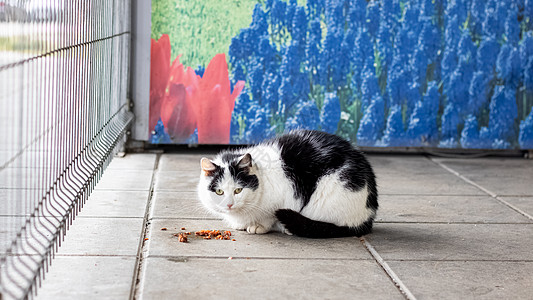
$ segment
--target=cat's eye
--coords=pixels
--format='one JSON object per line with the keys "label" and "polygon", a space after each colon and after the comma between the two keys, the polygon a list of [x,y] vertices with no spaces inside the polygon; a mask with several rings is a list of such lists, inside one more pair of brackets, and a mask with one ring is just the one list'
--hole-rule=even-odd
{"label": "cat's eye", "polygon": [[225,192],[221,189],[216,189],[215,192],[217,195],[223,195],[224,193]]}
{"label": "cat's eye", "polygon": [[234,190],[234,193],[237,194],[241,193],[243,189],[242,188],[238,188]]}

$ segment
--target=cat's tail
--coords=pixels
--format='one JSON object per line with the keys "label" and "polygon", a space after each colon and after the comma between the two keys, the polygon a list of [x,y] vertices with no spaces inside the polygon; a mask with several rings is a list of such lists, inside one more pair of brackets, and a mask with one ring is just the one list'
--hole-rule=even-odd
{"label": "cat's tail", "polygon": [[355,236],[359,237],[366,234],[370,233],[372,229],[373,220],[371,219],[356,227],[338,226],[334,224],[310,219],[293,210],[287,209],[278,209],[275,214],[277,218],[285,227],[289,232],[295,235],[310,238],[327,238],[342,237]]}

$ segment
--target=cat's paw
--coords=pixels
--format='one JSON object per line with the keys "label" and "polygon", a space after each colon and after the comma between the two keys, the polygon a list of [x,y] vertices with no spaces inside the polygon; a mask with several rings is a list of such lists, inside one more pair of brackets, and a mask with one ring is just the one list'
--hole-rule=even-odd
{"label": "cat's paw", "polygon": [[250,225],[252,226],[248,226],[246,230],[248,233],[255,234],[263,234],[268,232],[268,229],[260,225]]}
{"label": "cat's paw", "polygon": [[293,234],[285,228],[283,228],[281,232],[287,235],[288,235],[292,236]]}

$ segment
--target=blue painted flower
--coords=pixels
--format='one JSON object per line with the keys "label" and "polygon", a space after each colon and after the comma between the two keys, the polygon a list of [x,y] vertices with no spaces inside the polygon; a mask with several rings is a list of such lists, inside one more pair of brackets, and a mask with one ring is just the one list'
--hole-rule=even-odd
{"label": "blue painted flower", "polygon": [[370,1],[367,6],[366,15],[366,27],[368,31],[368,33],[372,36],[376,36],[379,28],[380,18],[380,6],[378,1]]}
{"label": "blue painted flower", "polygon": [[198,144],[198,129],[196,128],[189,138],[185,141],[185,143],[191,145]]}
{"label": "blue painted flower", "polygon": [[160,118],[155,127],[153,132],[151,133],[150,142],[150,143],[155,144],[167,144],[172,143],[172,142],[169,135],[166,131],[162,122]]}
{"label": "blue painted flower", "polygon": [[478,122],[476,117],[472,115],[468,115],[468,116],[465,122],[465,125],[461,133],[461,137],[460,141],[463,148],[478,148],[480,143],[479,136],[478,126]]}
{"label": "blue painted flower", "polygon": [[533,57],[531,57],[528,61],[528,62],[525,68],[524,69],[524,85],[526,90],[530,92],[532,92],[533,90]]}
{"label": "blue painted flower", "polygon": [[485,6],[486,0],[472,0],[472,3],[470,11],[471,17],[471,21],[473,34],[477,36],[481,36],[482,34],[482,24],[485,18]]}
{"label": "blue painted flower", "polygon": [[504,80],[505,84],[516,88],[519,84],[521,73],[521,68],[520,55],[518,49],[512,48],[507,44],[501,47],[496,63],[496,70],[500,78]]}
{"label": "blue painted flower", "polygon": [[257,60],[253,60],[255,61],[249,66],[248,73],[249,71],[248,79],[250,86],[253,100],[258,103],[262,103],[261,102],[263,91],[262,87],[263,81],[263,74],[264,72],[263,67]]}
{"label": "blue painted flower", "polygon": [[363,117],[360,122],[359,127],[357,134],[357,141],[358,145],[365,146],[374,146],[380,140],[385,123],[384,106],[384,102],[382,97],[376,94],[373,98],[371,103],[365,110]]}
{"label": "blue painted flower", "polygon": [[274,0],[272,6],[270,13],[270,23],[274,30],[278,32],[279,32],[281,28],[285,25],[287,7],[287,3],[281,0]]}
{"label": "blue painted flower", "polygon": [[520,148],[525,149],[533,149],[533,107],[532,107],[530,112],[526,119],[521,121],[520,124],[519,129],[520,127],[518,140],[519,142]]}
{"label": "blue painted flower", "polygon": [[305,55],[306,40],[308,20],[305,11],[304,7],[298,7],[296,10],[294,18],[293,17],[291,36],[292,34],[292,42],[297,44],[300,50],[299,52],[301,56]]}
{"label": "blue painted flower", "polygon": [[263,92],[262,101],[261,105],[265,105],[271,109],[271,111],[278,111],[279,97],[279,90],[281,83],[281,78],[276,72],[272,73],[268,72],[263,77],[263,81],[262,88]]}
{"label": "blue painted flower", "polygon": [[500,48],[498,43],[495,39],[491,37],[487,37],[482,40],[478,49],[476,62],[479,70],[487,71],[487,74],[492,73],[494,67],[497,59]]}
{"label": "blue painted flower", "polygon": [[453,103],[448,103],[445,109],[441,119],[441,142],[439,143],[439,147],[450,148],[454,148],[457,146],[458,134],[458,126],[461,122],[458,111],[457,110]]}
{"label": "blue painted flower", "polygon": [[365,0],[354,0],[351,4],[349,9],[348,16],[349,28],[355,31],[363,27],[366,22],[366,9],[367,1]]}
{"label": "blue painted flower", "polygon": [[402,114],[402,110],[400,105],[395,105],[390,108],[387,120],[386,130],[385,131],[381,142],[382,146],[388,147],[392,147],[405,146],[405,134]]}
{"label": "blue painted flower", "polygon": [[474,74],[468,90],[468,103],[467,114],[473,114],[479,117],[480,108],[487,103],[488,98],[489,86],[489,76],[482,71],[478,71],[474,73]]}
{"label": "blue painted flower", "polygon": [[517,46],[520,36],[520,25],[517,18],[518,13],[518,9],[515,3],[511,3],[508,9],[504,27],[505,36],[507,41],[514,46]]}
{"label": "blue painted flower", "polygon": [[252,16],[252,21],[250,25],[250,27],[253,31],[255,35],[259,36],[268,34],[268,24],[266,14],[263,10],[261,4],[257,3],[254,7],[253,13]]}
{"label": "blue painted flower", "polygon": [[468,30],[463,30],[462,33],[461,38],[458,45],[457,53],[459,57],[463,57],[468,60],[475,60],[477,53],[477,48],[472,41],[471,35],[470,34]]}
{"label": "blue painted flower", "polygon": [[329,90],[333,90],[340,85],[345,83],[346,79],[347,68],[343,67],[349,62],[342,61],[341,56],[343,34],[341,30],[334,27],[330,27],[327,32],[322,53],[320,68],[321,84],[326,86]]}
{"label": "blue painted flower", "polygon": [[324,12],[325,6],[325,1],[323,0],[307,0],[306,3],[306,7],[308,15],[312,18],[315,18],[319,16]]}
{"label": "blue painted flower", "polygon": [[447,50],[450,49],[455,49],[458,44],[459,40],[461,36],[460,24],[458,18],[455,16],[449,20],[446,24],[445,33],[445,45]]}
{"label": "blue painted flower", "polygon": [[310,22],[309,36],[307,42],[306,49],[307,69],[312,73],[313,83],[318,83],[320,79],[319,78],[319,72],[318,67],[320,63],[320,52],[321,46],[322,32],[320,23],[320,19],[315,19]]}
{"label": "blue painted flower", "polygon": [[361,88],[362,98],[362,109],[366,109],[376,95],[380,96],[380,91],[377,79],[374,70],[365,66],[365,68],[361,74],[362,80]]}
{"label": "blue painted flower", "polygon": [[421,13],[424,17],[429,18],[433,17],[435,14],[435,7],[434,0],[422,0],[420,5]]}
{"label": "blue painted flower", "polygon": [[457,17],[458,20],[461,24],[465,22],[467,18],[468,12],[467,6],[466,5],[466,1],[460,0],[450,0],[452,1],[448,1],[444,15],[448,17]]}
{"label": "blue painted flower", "polygon": [[413,99],[412,103],[417,103],[410,117],[407,131],[405,137],[411,146],[419,147],[420,146],[433,146],[438,140],[437,118],[439,106],[439,97],[438,88],[435,82],[433,81],[429,83],[427,92],[422,100]]}
{"label": "blue painted flower", "polygon": [[450,78],[449,85],[444,87],[445,91],[443,92],[446,94],[449,103],[453,103],[455,109],[462,117],[468,109],[468,93],[472,76],[473,76],[473,63],[465,58],[461,57],[457,68],[454,72]]}
{"label": "blue painted flower", "polygon": [[247,120],[246,125],[246,129],[244,133],[244,141],[247,143],[256,143],[269,138],[273,136],[274,131],[270,123],[270,119],[271,113],[267,108],[258,106],[254,104],[248,110]]}
{"label": "blue painted flower", "polygon": [[286,25],[288,31],[292,34],[292,32],[293,26],[292,26],[294,18],[296,11],[297,6],[297,1],[295,0],[290,0],[286,10],[285,20],[285,27]]}
{"label": "blue painted flower", "polygon": [[507,5],[506,1],[497,2],[496,7],[489,1],[486,6],[485,15],[485,19],[482,26],[483,30],[483,35],[490,37],[494,39],[499,39],[503,34],[505,29],[504,24],[506,15]]}
{"label": "blue painted flower", "polygon": [[318,129],[320,122],[319,111],[314,102],[309,100],[298,103],[296,113],[292,117],[288,118],[285,124],[285,131],[289,130],[300,129],[306,129],[313,130]]}
{"label": "blue painted flower", "polygon": [[434,61],[438,55],[438,51],[440,50],[441,46],[440,34],[439,33],[438,28],[434,25],[432,21],[426,20],[425,19],[423,27],[419,35],[418,40],[418,47],[422,47],[425,53],[429,60]]}
{"label": "blue painted flower", "polygon": [[515,89],[504,86],[496,86],[494,93],[491,99],[489,117],[489,128],[491,135],[495,140],[499,139],[500,140],[509,141],[516,134],[514,126],[514,121],[518,116],[516,100]]}
{"label": "blue painted flower", "polygon": [[413,56],[411,60],[412,72],[414,76],[414,80],[421,84],[426,82],[426,77],[427,67],[431,60],[427,57],[426,53],[422,47],[418,46],[415,51]]}
{"label": "blue painted flower", "polygon": [[388,66],[390,66],[392,62],[393,56],[393,37],[391,33],[392,30],[386,22],[381,22],[376,41],[379,54],[382,60],[382,68],[386,70]]}
{"label": "blue painted flower", "polygon": [[328,29],[344,30],[345,21],[344,14],[344,0],[326,0],[325,15],[325,21],[327,25]]}
{"label": "blue painted flower", "polygon": [[339,99],[335,93],[326,93],[323,106],[320,115],[320,122],[322,131],[324,131],[333,134],[337,131],[338,125],[341,115],[341,108]]}
{"label": "blue painted flower", "polygon": [[201,77],[203,77],[203,75],[205,71],[205,67],[201,65],[198,65],[196,69],[194,70],[195,74]]}

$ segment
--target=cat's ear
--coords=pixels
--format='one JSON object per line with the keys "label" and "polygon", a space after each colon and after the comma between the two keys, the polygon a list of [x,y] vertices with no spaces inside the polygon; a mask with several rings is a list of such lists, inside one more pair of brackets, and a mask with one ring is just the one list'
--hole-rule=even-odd
{"label": "cat's ear", "polygon": [[207,158],[203,157],[201,160],[201,167],[207,177],[208,176],[211,175],[209,174],[216,170],[216,166],[212,161]]}
{"label": "cat's ear", "polygon": [[248,153],[241,158],[238,164],[238,168],[248,168],[252,167],[252,158],[250,154]]}

